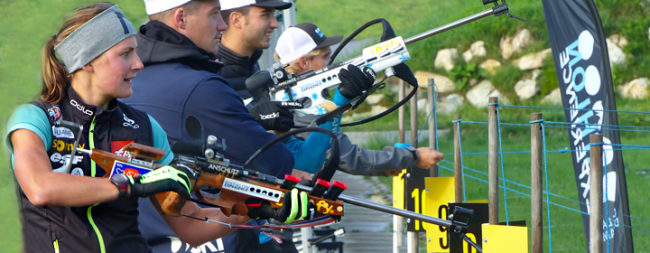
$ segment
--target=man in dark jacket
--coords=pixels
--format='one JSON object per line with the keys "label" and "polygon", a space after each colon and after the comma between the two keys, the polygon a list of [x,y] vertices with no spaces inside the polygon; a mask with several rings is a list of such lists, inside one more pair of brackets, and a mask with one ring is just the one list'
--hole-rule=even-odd
{"label": "man in dark jacket", "polygon": [[271,2],[269,1],[252,1],[226,0],[222,1],[222,16],[228,27],[224,32],[217,54],[219,61],[223,62],[225,66],[219,71],[220,75],[227,79],[231,87],[237,91],[243,99],[247,99],[251,97],[245,86],[245,80],[254,73],[260,70],[257,62],[262,54],[262,50],[269,48],[270,42],[270,36],[273,31],[278,28],[278,22],[274,14],[274,10],[282,10],[291,7],[291,3],[287,2],[281,2],[275,5],[261,5],[256,2]]}
{"label": "man in dark jacket", "polygon": [[[211,134],[226,140],[227,149],[219,151],[235,163],[243,164],[250,155],[263,145],[275,138],[273,134],[267,133],[248,112],[238,94],[228,86],[223,78],[216,74],[223,65],[214,59],[220,32],[226,28],[219,14],[218,0],[206,1],[215,4],[218,8],[207,9],[201,8],[205,1],[196,3],[186,0],[175,6],[163,6],[156,10],[157,5],[154,0],[147,3],[147,11],[152,21],[142,26],[137,36],[138,45],[137,52],[146,67],[133,81],[134,96],[124,101],[134,107],[145,111],[155,116],[166,131],[171,141],[191,139],[184,127],[185,119],[190,116],[198,118],[206,134]],[[155,212],[154,207],[147,201],[141,201],[140,229],[154,252],[189,252],[195,249],[180,241],[158,216],[146,215]],[[256,160],[251,166],[262,172],[278,176],[288,175],[295,164],[291,153],[283,144],[276,144]],[[260,247],[257,240],[238,243],[234,232],[226,237],[207,243],[200,247],[201,251],[222,252],[237,252],[234,246],[246,246],[253,249]],[[195,23],[198,18],[212,22],[213,29],[206,29]],[[168,17],[175,14],[167,11],[172,8],[179,10],[178,19]],[[215,229],[221,229],[223,225],[214,224]],[[166,22],[169,20],[176,20],[179,22]]]}
{"label": "man in dark jacket", "polygon": [[[229,85],[245,100],[251,99],[251,95],[245,86],[245,80],[260,69],[257,62],[261,55],[263,50],[269,48],[270,35],[278,26],[278,22],[273,14],[274,8],[279,10],[289,8],[291,4],[280,5],[264,8],[248,1],[228,0],[222,0],[222,17],[228,25],[218,49],[217,58],[226,65],[218,72],[228,80]],[[374,175],[393,175],[400,172],[403,168],[416,165],[427,169],[442,159],[442,154],[429,148],[397,148],[390,146],[381,151],[364,149],[352,143],[346,134],[338,131],[339,146],[342,150],[339,166],[342,170],[353,174]],[[339,42],[343,36],[337,36],[329,38],[325,37],[315,25],[311,25],[302,29],[293,27],[282,35],[285,36],[297,33],[304,36],[308,35],[314,37],[300,38],[301,42],[314,40],[314,46],[327,51],[327,57],[329,61],[329,47]],[[296,123],[302,127],[307,126],[317,118],[308,116],[296,117]],[[284,47],[289,52],[295,53],[299,50],[290,46],[298,43],[285,38],[284,44],[277,47]],[[300,73],[310,70],[315,70],[325,67],[324,63],[315,68],[301,70]],[[268,126],[263,124],[267,130],[281,130]],[[303,174],[302,177],[310,177]],[[288,61],[282,64],[292,62]]]}
{"label": "man in dark jacket", "polygon": [[[211,134],[226,142],[227,149],[218,151],[234,163],[242,164],[259,148],[273,139],[275,135],[267,132],[247,110],[241,98],[218,73],[223,64],[214,60],[221,33],[226,27],[220,15],[219,0],[146,0],[145,5],[151,21],[141,27],[137,36],[138,45],[137,52],[145,66],[133,81],[134,95],[125,102],[156,117],[166,131],[171,142],[192,139],[186,131],[185,121],[191,116],[197,118],[203,127],[205,136]],[[151,204],[143,203],[140,210],[140,229],[154,252],[255,252],[272,252],[277,244],[274,240],[266,243],[270,238],[261,236],[259,230],[240,230],[225,237],[205,244],[198,249],[181,242],[161,221],[148,213],[156,212]],[[329,146],[329,136],[315,132],[305,143],[294,138],[282,144],[276,144],[260,155],[249,167],[261,172],[279,177],[291,173],[292,168],[315,169],[326,159],[324,155]],[[363,82],[347,82],[341,92],[349,97],[355,97],[373,82],[359,71],[358,75],[362,75]],[[256,0],[260,4],[273,6],[287,3],[269,0]],[[330,130],[339,123],[331,121],[321,125]],[[214,224],[215,229],[223,229],[223,225]],[[341,95],[341,102],[348,101]],[[318,134],[323,136],[311,139]]]}
{"label": "man in dark jacket", "polygon": [[[257,63],[263,49],[269,48],[270,35],[279,25],[273,13],[273,8],[263,8],[243,1],[231,0],[222,0],[222,16],[228,25],[218,49],[217,58],[226,65],[218,72],[228,80],[228,84],[244,99],[250,99],[251,95],[245,86],[245,80],[260,69]],[[442,154],[434,150],[424,147],[416,149],[412,148],[398,148],[389,146],[381,151],[370,150],[359,147],[351,142],[347,136],[341,132],[339,136],[339,143],[342,150],[340,168],[345,171],[353,174],[372,175],[394,175],[406,167],[416,166],[427,169],[442,159]],[[306,23],[290,28],[282,34],[278,41],[278,49],[287,53],[298,53],[298,47],[307,48],[297,42],[313,41],[314,48],[327,53],[327,57],[329,61],[329,47],[339,42],[343,36],[326,37],[315,25]],[[307,116],[296,117],[296,124],[302,126],[309,125],[316,117]],[[301,66],[299,74],[311,70],[315,70],[325,67],[325,61],[321,61],[318,66]],[[278,4],[275,8],[280,9],[290,8],[290,3],[283,5]],[[293,59],[281,63],[295,65]],[[308,58],[302,55],[296,55],[302,59]],[[263,125],[269,130],[269,126]],[[299,38],[295,36],[303,36]]]}

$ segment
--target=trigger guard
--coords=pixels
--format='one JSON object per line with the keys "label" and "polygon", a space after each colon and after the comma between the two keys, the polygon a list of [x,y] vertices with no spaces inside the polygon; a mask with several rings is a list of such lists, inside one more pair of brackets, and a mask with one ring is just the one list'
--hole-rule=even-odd
{"label": "trigger guard", "polygon": [[301,97],[303,98],[296,99],[296,102],[298,102],[302,104],[304,108],[308,108],[312,106],[313,103],[311,102],[314,101],[310,98],[306,97]]}
{"label": "trigger guard", "polygon": [[311,115],[321,116],[327,114],[327,110],[323,107],[320,105],[326,102],[334,103],[332,101],[325,99],[321,97],[317,97],[316,99],[306,97],[302,98],[303,99],[307,98],[310,102],[312,106],[307,106],[305,103],[305,108],[301,109],[297,109],[296,111],[302,113],[302,114]]}

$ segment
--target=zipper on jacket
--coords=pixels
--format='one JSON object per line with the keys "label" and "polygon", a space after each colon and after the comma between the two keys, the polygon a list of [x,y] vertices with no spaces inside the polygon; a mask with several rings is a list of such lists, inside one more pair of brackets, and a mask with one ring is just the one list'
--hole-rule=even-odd
{"label": "zipper on jacket", "polygon": [[54,253],[60,253],[59,244],[58,239],[55,239],[53,242]]}
{"label": "zipper on jacket", "polygon": [[[89,149],[92,150],[95,148],[94,141],[94,135],[95,119],[96,119],[94,115],[90,125],[89,132],[89,137],[88,141],[89,145]],[[90,160],[91,164],[91,177],[95,177],[96,175],[96,164],[92,159]]]}
{"label": "zipper on jacket", "polygon": [[[92,208],[99,204],[97,203],[92,205],[87,208],[87,218],[95,233],[97,237],[99,243],[100,253],[106,253],[103,237],[92,216]],[[89,129],[89,136],[88,141],[90,150],[93,150],[95,148],[94,141],[94,135],[95,119],[94,115]],[[96,177],[96,164],[91,158],[91,177]]]}
{"label": "zipper on jacket", "polygon": [[92,215],[92,208],[99,204],[95,204],[93,205],[88,207],[87,210],[87,217],[89,222],[97,236],[97,237],[99,244],[100,251],[101,253],[105,253],[106,251],[102,234],[101,233],[101,232],[95,223],[93,218]]}

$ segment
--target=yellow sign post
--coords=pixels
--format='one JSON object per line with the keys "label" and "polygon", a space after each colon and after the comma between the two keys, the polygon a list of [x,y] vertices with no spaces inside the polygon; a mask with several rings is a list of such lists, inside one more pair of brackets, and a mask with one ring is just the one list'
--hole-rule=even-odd
{"label": "yellow sign post", "polygon": [[484,253],[517,253],[528,252],[528,228],[523,226],[490,225],[486,223],[487,224],[482,224],[482,231],[483,239],[482,248]]}
{"label": "yellow sign post", "polygon": [[393,177],[392,187],[393,199],[393,207],[401,209],[404,209],[404,191],[405,187],[404,182],[404,174],[405,174],[407,170],[403,169],[400,173],[399,175]]}
{"label": "yellow sign post", "polygon": [[[422,195],[422,214],[440,218],[446,219],[448,214],[448,203],[454,201],[455,192],[454,187],[454,177],[427,177],[425,180],[425,189]],[[447,228],[429,223],[423,223],[423,227],[426,232],[427,242],[427,252],[449,252],[449,245],[447,233]]]}

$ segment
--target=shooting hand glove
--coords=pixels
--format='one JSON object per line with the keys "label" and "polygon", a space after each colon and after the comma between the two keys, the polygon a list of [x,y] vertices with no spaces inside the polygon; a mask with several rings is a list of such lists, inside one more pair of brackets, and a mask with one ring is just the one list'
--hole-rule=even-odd
{"label": "shooting hand glove", "polygon": [[257,122],[267,130],[275,130],[285,132],[294,127],[293,113],[289,109],[299,109],[304,106],[298,102],[286,101],[267,101],[265,102],[261,102],[252,107],[249,111],[255,118]]}
{"label": "shooting hand glove", "polygon": [[265,219],[272,218],[287,224],[299,220],[308,219],[312,216],[309,213],[309,201],[307,193],[294,188],[292,190],[285,193],[282,207],[278,209],[272,208],[268,202],[260,199],[252,198],[245,201],[248,208],[248,216],[254,219]]}
{"label": "shooting hand glove", "polygon": [[341,85],[339,87],[339,91],[345,98],[352,99],[361,95],[365,91],[371,87],[374,82],[375,78],[374,73],[369,69],[368,73],[364,73],[357,67],[351,64],[346,67],[341,69],[339,76],[339,80],[341,81]]}
{"label": "shooting hand glove", "polygon": [[190,180],[186,173],[170,166],[164,166],[148,173],[134,178],[121,174],[116,174],[111,177],[111,182],[116,185],[119,191],[119,198],[126,197],[148,197],[161,192],[170,191],[174,191],[178,193],[186,199],[190,199]]}

